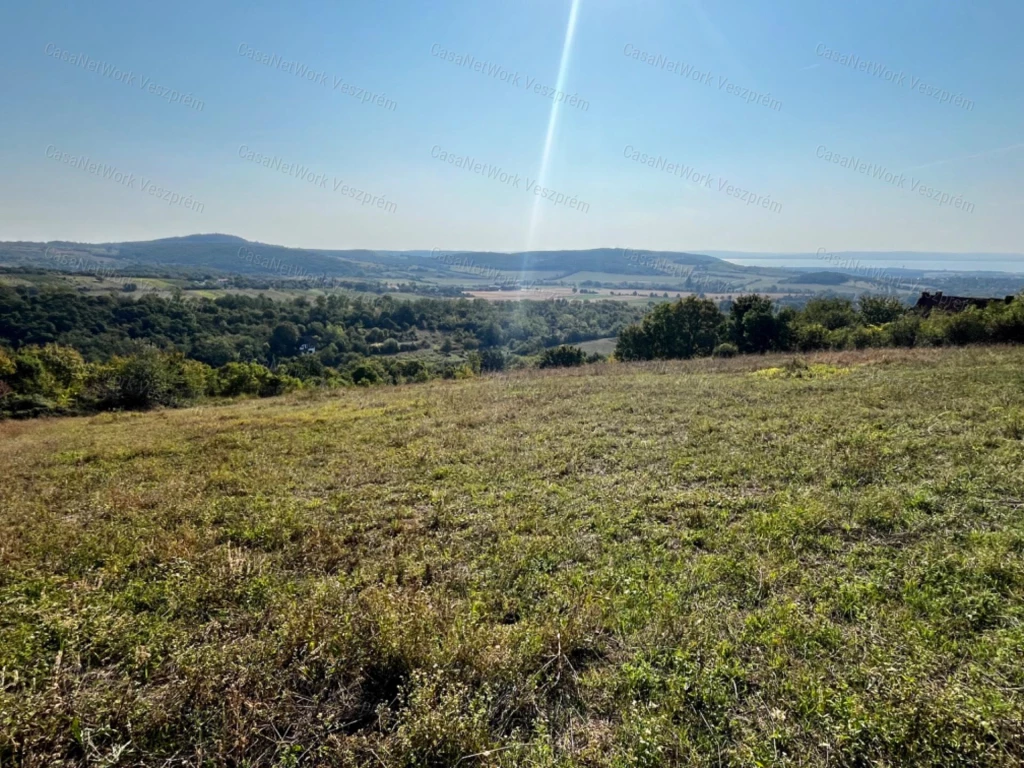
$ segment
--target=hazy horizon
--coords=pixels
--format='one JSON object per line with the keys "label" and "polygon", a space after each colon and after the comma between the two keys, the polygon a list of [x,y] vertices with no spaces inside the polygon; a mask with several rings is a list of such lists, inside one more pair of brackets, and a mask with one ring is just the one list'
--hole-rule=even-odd
{"label": "hazy horizon", "polygon": [[[808,271],[826,271],[843,267],[856,270],[863,266],[892,269],[897,268],[920,270],[959,272],[985,272],[1024,273],[1024,254],[991,252],[981,253],[929,251],[831,251],[820,249],[814,253],[804,252],[726,251],[716,249],[682,248],[658,249],[616,245],[612,246],[597,246],[597,250],[649,251],[713,256],[736,265],[782,267],[798,269],[807,267]],[[303,247],[290,244],[258,241],[233,233],[210,232],[173,235],[155,240],[225,237],[238,238],[245,242],[315,251],[371,250],[381,253],[427,253],[431,252],[504,253],[511,255],[523,252],[494,249],[463,249],[434,246],[430,248],[378,248],[354,249],[332,246]],[[133,242],[148,242],[111,239],[89,242],[58,238],[47,241],[18,241],[39,243],[72,242],[94,246]],[[541,249],[532,252],[587,251],[595,248]]]}
{"label": "hazy horizon", "polygon": [[655,2],[640,9],[614,0],[528,1],[508,7],[451,0],[430,8],[402,0],[362,6],[222,4],[68,6],[47,0],[0,9],[0,23],[12,30],[0,128],[0,240],[147,241],[183,231],[246,231],[252,240],[311,248],[431,248],[511,251],[606,247],[617,242],[653,250],[680,250],[679,242],[712,244],[719,250],[769,253],[879,250],[1019,252],[1024,248],[1024,161],[1023,52],[1017,42],[1024,6],[1002,1],[972,5],[871,2],[827,8],[806,0],[784,6]]}

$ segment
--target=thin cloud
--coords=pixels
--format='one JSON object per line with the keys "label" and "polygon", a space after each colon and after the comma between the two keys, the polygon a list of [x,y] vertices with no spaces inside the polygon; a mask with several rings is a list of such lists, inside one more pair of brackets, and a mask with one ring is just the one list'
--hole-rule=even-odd
{"label": "thin cloud", "polygon": [[1024,147],[1024,142],[993,149],[980,152],[964,156],[942,159],[904,169],[903,172],[955,162],[974,159],[1015,150]]}
{"label": "thin cloud", "polygon": [[812,64],[798,69],[798,71],[805,71],[810,70],[816,68],[820,66],[820,62],[818,63]]}

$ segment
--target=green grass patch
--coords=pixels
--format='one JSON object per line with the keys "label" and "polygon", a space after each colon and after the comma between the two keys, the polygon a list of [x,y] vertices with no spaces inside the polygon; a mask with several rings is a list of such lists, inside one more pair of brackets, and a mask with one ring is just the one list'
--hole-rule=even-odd
{"label": "green grass patch", "polygon": [[1022,349],[978,349],[812,356],[799,363],[756,359],[603,365],[399,387],[310,393],[203,409],[0,423],[0,766],[236,765],[241,766],[718,766],[1019,765],[1024,758],[1024,486]]}

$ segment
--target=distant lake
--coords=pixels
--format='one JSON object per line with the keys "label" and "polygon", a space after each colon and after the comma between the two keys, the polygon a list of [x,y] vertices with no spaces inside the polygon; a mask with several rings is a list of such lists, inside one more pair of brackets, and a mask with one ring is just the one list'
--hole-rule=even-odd
{"label": "distant lake", "polygon": [[898,268],[953,271],[988,271],[1024,273],[1024,256],[985,256],[977,259],[960,256],[924,255],[893,256],[885,255],[845,254],[837,253],[831,258],[823,255],[820,259],[813,254],[800,255],[748,254],[742,256],[720,255],[725,260],[742,266],[787,267],[805,268],[809,270],[827,270],[841,265],[848,257],[850,269],[860,265],[869,268]]}

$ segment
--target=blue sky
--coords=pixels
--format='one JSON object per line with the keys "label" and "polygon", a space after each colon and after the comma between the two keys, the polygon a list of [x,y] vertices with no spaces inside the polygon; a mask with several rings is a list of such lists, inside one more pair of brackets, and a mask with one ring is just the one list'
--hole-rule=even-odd
{"label": "blue sky", "polygon": [[[1018,0],[973,3],[875,0],[860,3],[582,0],[567,0],[380,2],[57,3],[9,2],[0,11],[4,64],[0,96],[0,239],[110,241],[221,231],[260,241],[307,247],[491,249],[622,247],[680,250],[801,251],[884,250],[1024,252],[1024,48],[1019,43],[1024,7]],[[450,61],[468,55],[479,67]]]}

